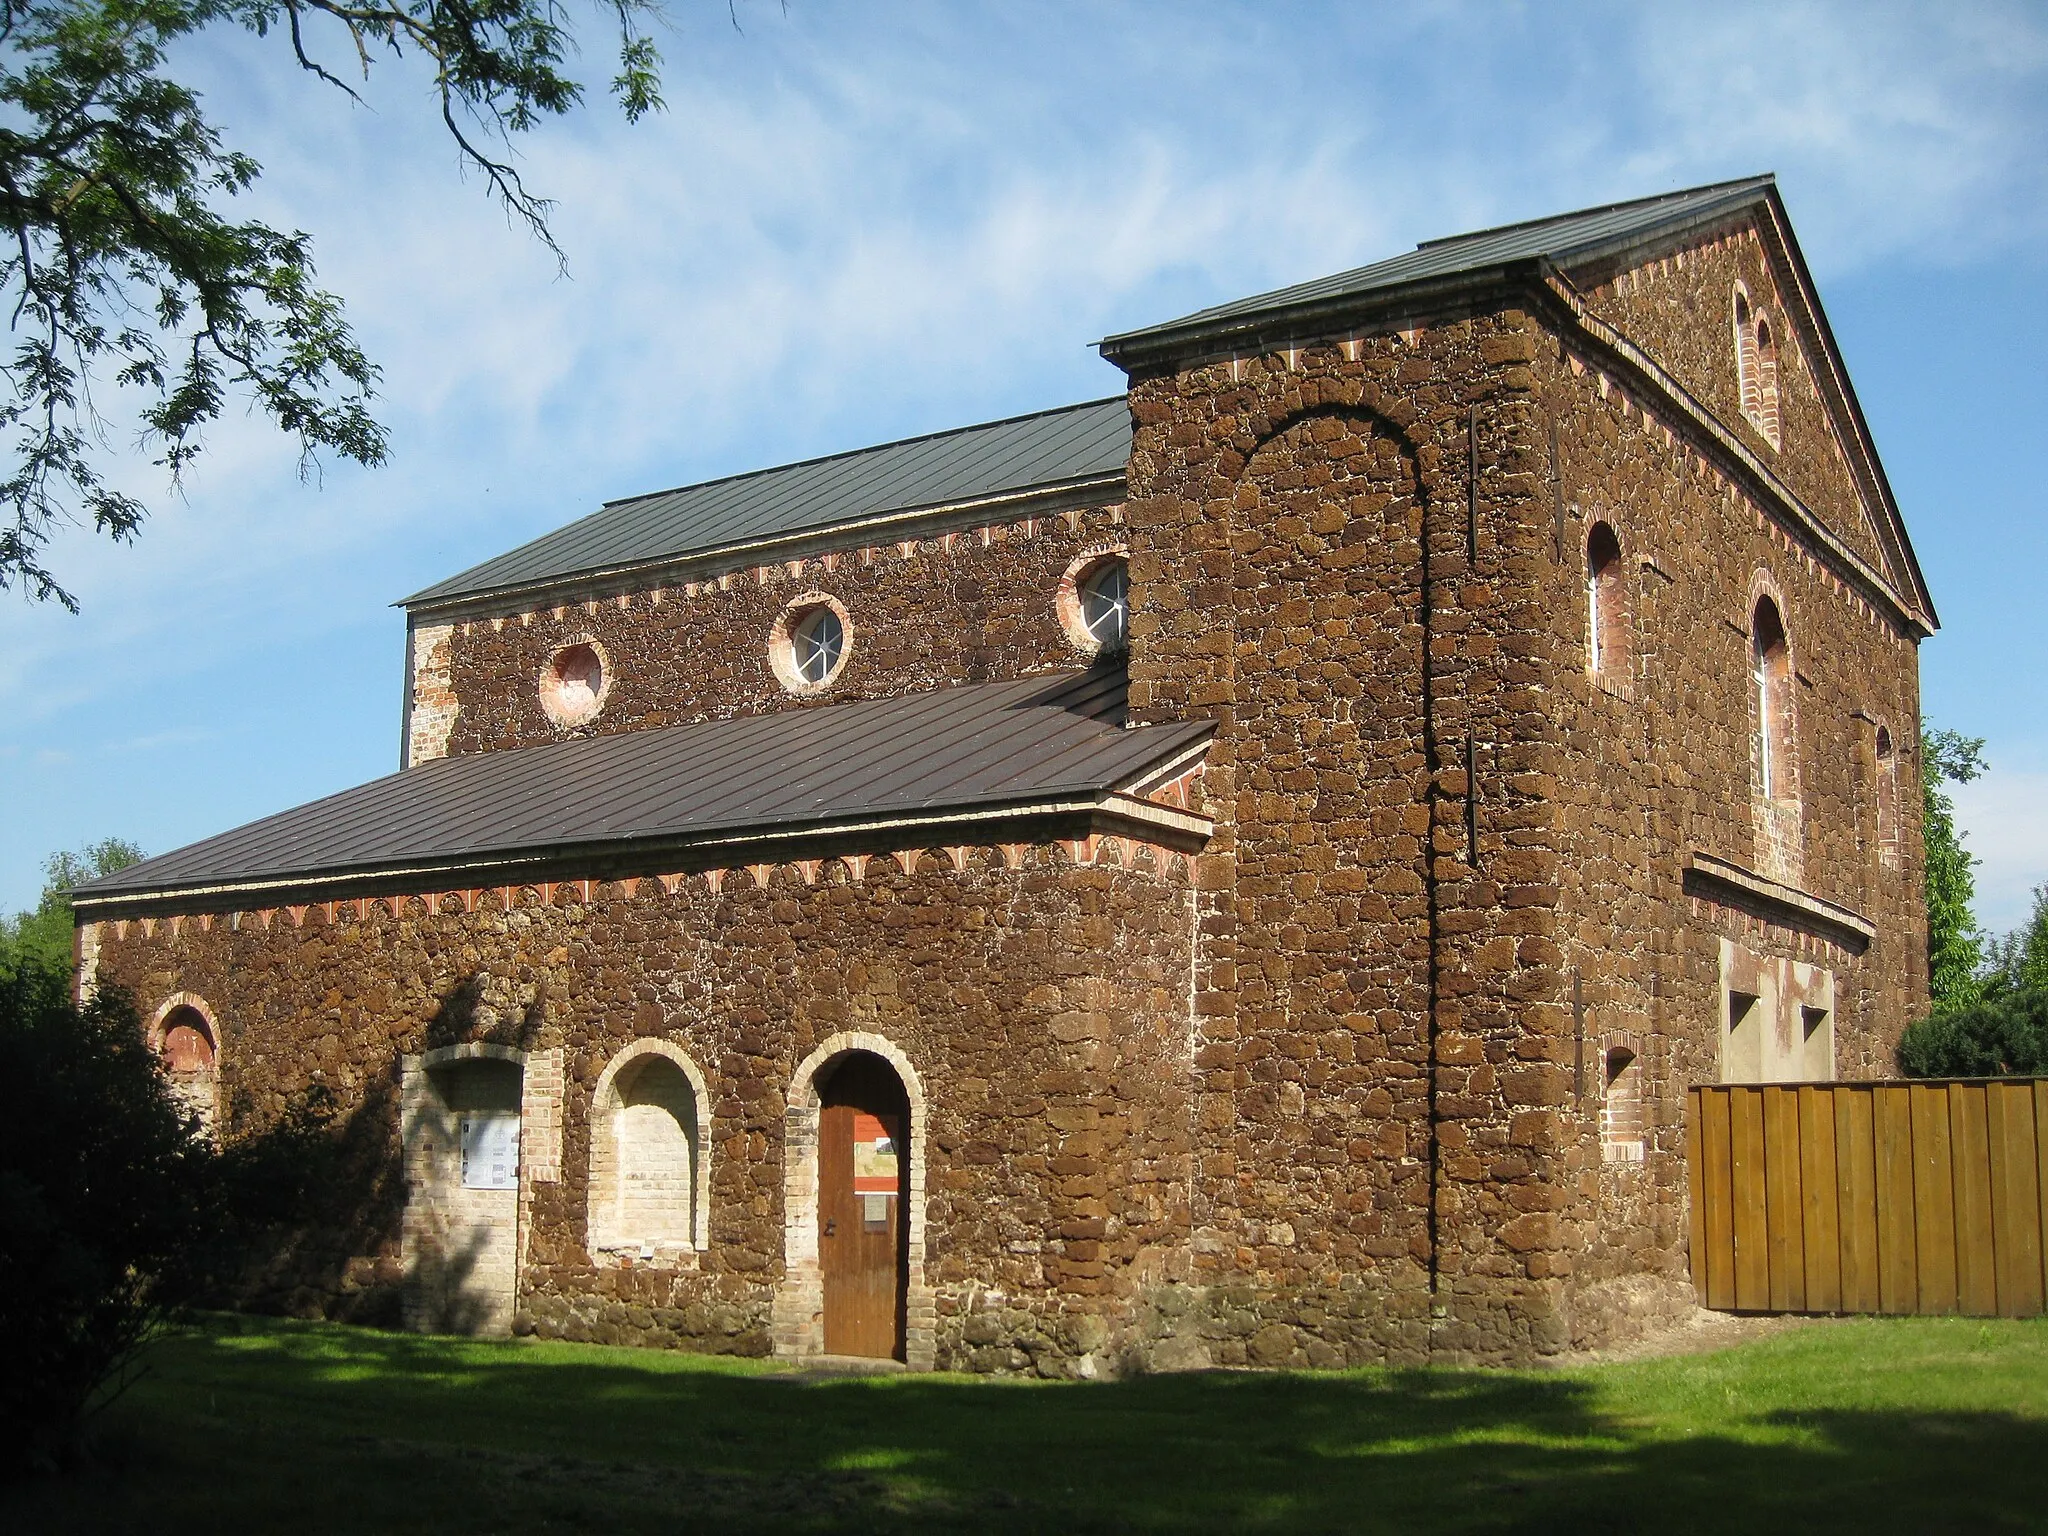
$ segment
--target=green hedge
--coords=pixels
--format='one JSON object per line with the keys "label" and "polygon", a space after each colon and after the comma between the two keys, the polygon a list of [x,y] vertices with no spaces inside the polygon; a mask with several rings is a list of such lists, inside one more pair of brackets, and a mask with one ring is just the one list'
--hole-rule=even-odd
{"label": "green hedge", "polygon": [[1970,1007],[1918,1021],[1906,1028],[1896,1055],[1901,1069],[1908,1077],[1974,1077],[2008,1075],[2048,1075],[2048,988],[2027,988],[1998,995]]}

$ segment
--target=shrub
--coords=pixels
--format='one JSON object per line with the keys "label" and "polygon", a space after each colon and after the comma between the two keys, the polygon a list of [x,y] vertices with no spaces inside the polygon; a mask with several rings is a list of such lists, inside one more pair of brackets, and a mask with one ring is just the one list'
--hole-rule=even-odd
{"label": "shrub", "polygon": [[175,1097],[127,996],[110,988],[77,1006],[66,974],[30,964],[0,979],[0,1120],[10,1139],[0,1181],[0,1326],[9,1358],[0,1373],[0,1468],[46,1468],[75,1458],[91,1415],[125,1387],[150,1340],[220,1277],[232,1274],[251,1235],[291,1216],[321,1172],[321,1127],[301,1109],[273,1130],[217,1147]]}
{"label": "shrub", "polygon": [[2048,988],[2037,987],[1996,994],[1968,1008],[1923,1019],[1907,1027],[1896,1051],[1900,1068],[1909,1077],[1969,1077],[2048,1074]]}

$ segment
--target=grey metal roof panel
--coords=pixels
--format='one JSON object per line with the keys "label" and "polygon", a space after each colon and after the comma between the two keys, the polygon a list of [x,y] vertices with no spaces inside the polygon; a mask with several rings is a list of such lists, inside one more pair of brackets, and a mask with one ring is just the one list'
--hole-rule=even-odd
{"label": "grey metal roof panel", "polygon": [[821,706],[429,762],[136,864],[78,889],[80,903],[211,887],[364,873],[460,859],[536,855],[555,848],[613,845],[628,854],[634,841],[760,832],[805,833],[867,818],[942,813],[1108,792],[1207,738],[1213,721],[1124,728],[1126,681],[1120,665],[992,684],[964,685],[907,697]]}
{"label": "grey metal roof panel", "polygon": [[1621,246],[1663,229],[1688,225],[1755,200],[1776,182],[1767,174],[1428,241],[1414,250],[1364,267],[1204,309],[1176,320],[1108,337],[1099,346],[1109,356],[1135,343],[1185,332],[1199,333],[1263,315],[1309,307],[1425,281],[1495,268],[1514,262],[1545,256],[1563,266],[1613,246]]}
{"label": "grey metal roof panel", "polygon": [[429,605],[570,578],[705,555],[723,548],[815,532],[889,515],[1122,474],[1129,458],[1130,426],[1126,397],[1118,397],[987,423],[607,503],[599,511],[403,599],[404,606]]}

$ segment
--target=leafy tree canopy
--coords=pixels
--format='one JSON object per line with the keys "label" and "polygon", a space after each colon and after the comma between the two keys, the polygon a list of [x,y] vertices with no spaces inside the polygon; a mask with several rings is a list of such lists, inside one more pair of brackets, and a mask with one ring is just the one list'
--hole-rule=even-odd
{"label": "leafy tree canopy", "polygon": [[1984,772],[1983,740],[1964,737],[1954,731],[1923,729],[1921,759],[1924,800],[1923,829],[1930,985],[1933,1010],[1937,1015],[1973,1005],[1982,994],[1979,974],[1984,962],[1984,943],[1972,911],[1975,863],[1954,823],[1954,803],[1943,787],[1947,783],[1968,783]]}
{"label": "leafy tree canopy", "polygon": [[[379,373],[356,343],[339,298],[317,287],[309,236],[231,217],[230,204],[260,177],[258,163],[236,150],[169,66],[169,49],[209,27],[238,27],[278,42],[295,68],[354,97],[377,63],[411,59],[428,65],[443,125],[504,206],[560,256],[548,226],[549,203],[529,190],[510,161],[509,138],[579,105],[584,89],[566,70],[577,40],[570,9],[553,0],[0,0],[0,294],[12,322],[13,349],[0,349],[0,586],[77,608],[43,556],[56,525],[81,520],[119,541],[135,535],[147,508],[105,478],[106,433],[93,393],[110,382],[137,394],[140,436],[175,483],[232,397],[245,397],[298,442],[303,473],[324,453],[375,466],[387,456],[386,432],[369,411]],[[659,56],[645,29],[660,0],[588,0],[616,38],[618,68],[610,88],[630,121],[659,108]]]}
{"label": "leafy tree canopy", "polygon": [[73,962],[73,916],[68,892],[82,884],[140,861],[145,856],[138,846],[120,838],[106,838],[76,851],[59,851],[44,862],[46,879],[41,899],[35,911],[0,918],[0,979],[30,967],[69,979]]}
{"label": "leafy tree canopy", "polygon": [[2048,884],[2034,888],[2032,910],[2029,920],[2000,939],[1992,939],[1986,946],[1987,977],[1984,984],[1987,995],[2035,989],[2048,990]]}

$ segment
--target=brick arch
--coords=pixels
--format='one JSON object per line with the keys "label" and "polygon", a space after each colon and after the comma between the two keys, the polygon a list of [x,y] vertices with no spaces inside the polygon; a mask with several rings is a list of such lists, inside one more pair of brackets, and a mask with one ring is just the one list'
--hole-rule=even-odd
{"label": "brick arch", "polygon": [[586,1206],[586,1235],[595,1258],[599,1226],[594,1208],[598,1199],[602,1157],[617,1158],[614,1134],[600,1129],[600,1118],[610,1112],[619,1096],[617,1081],[623,1071],[654,1056],[666,1060],[680,1069],[692,1092],[694,1108],[690,1241],[694,1251],[701,1254],[708,1246],[708,1205],[711,1153],[710,1099],[706,1077],[691,1057],[677,1045],[656,1037],[633,1041],[614,1054],[601,1073],[593,1091],[590,1110],[589,1165],[585,1188]]}
{"label": "brick arch", "polygon": [[487,1059],[503,1061],[523,1066],[528,1058],[528,1053],[518,1048],[490,1043],[465,1043],[435,1048],[424,1052],[416,1060],[420,1069],[430,1069],[456,1062],[475,1059]]}
{"label": "brick arch", "polygon": [[[1631,674],[1635,616],[1632,585],[1628,578],[1634,562],[1631,537],[1622,519],[1604,512],[1589,518],[1581,551],[1587,602],[1586,637],[1588,670],[1610,686],[1625,686]],[[1611,557],[1596,567],[1596,546],[1603,531],[1612,547]]]}
{"label": "brick arch", "polygon": [[1635,1030],[1623,1029],[1608,1031],[1601,1040],[1600,1052],[1602,1079],[1600,1129],[1602,1162],[1632,1163],[1642,1161],[1649,1137],[1645,1108],[1649,1097],[1644,1088],[1647,1069],[1643,1040]]}
{"label": "brick arch", "polygon": [[823,1068],[850,1052],[867,1052],[887,1061],[904,1087],[910,1115],[910,1148],[907,1275],[906,1363],[913,1369],[931,1369],[935,1362],[935,1301],[926,1274],[926,1195],[928,1160],[928,1105],[919,1075],[906,1053],[886,1037],[867,1031],[845,1031],[828,1037],[806,1056],[793,1073],[788,1090],[784,1132],[784,1275],[774,1298],[772,1331],[777,1355],[812,1356],[823,1351],[823,1286],[817,1220],[819,1189],[818,1147],[822,1101],[818,1080]]}
{"label": "brick arch", "polygon": [[1756,309],[1745,284],[1739,280],[1732,285],[1730,297],[1730,319],[1735,351],[1738,401],[1742,415],[1753,423],[1759,418],[1761,406],[1760,383],[1757,370],[1755,325]]}
{"label": "brick arch", "polygon": [[[172,1094],[189,1112],[196,1116],[202,1129],[211,1132],[218,1117],[222,1046],[221,1031],[213,1010],[200,994],[181,990],[167,997],[154,1012],[144,1033],[149,1050],[164,1061]],[[188,1011],[202,1022],[211,1051],[205,1067],[190,1071],[169,1070],[171,1065],[164,1055],[169,1024],[182,1011]]]}
{"label": "brick arch", "polygon": [[[1323,485],[1259,484],[1283,468],[1273,456],[1296,443],[1304,466],[1344,463],[1351,489],[1386,498],[1361,514],[1346,505],[1327,550],[1345,547],[1370,525],[1383,534],[1371,596],[1394,607],[1346,658],[1346,670],[1361,683],[1361,707],[1349,712],[1327,693],[1320,702],[1363,760],[1386,762],[1360,794],[1397,795],[1435,812],[1442,769],[1465,765],[1469,728],[1444,735],[1445,702],[1432,652],[1437,610],[1469,551],[1462,507],[1472,460],[1465,453],[1466,418],[1421,427],[1405,408],[1383,409],[1377,390],[1366,384],[1348,381],[1318,403],[1278,413],[1264,430],[1237,436],[1245,458],[1233,484],[1258,491],[1254,505],[1243,494],[1223,506],[1232,549],[1253,518],[1270,519],[1291,504],[1307,511],[1315,498],[1343,503],[1349,494],[1343,480]],[[1428,952],[1422,1038],[1401,1050],[1406,1062],[1422,1078],[1425,1096],[1427,1204],[1404,1233],[1425,1247],[1429,1286],[1437,1289],[1445,1257],[1437,1242],[1436,1214],[1444,1202],[1442,1126],[1439,1113],[1440,961],[1444,946],[1437,864],[1427,839],[1418,839],[1409,867],[1424,897],[1420,906],[1376,918],[1358,947],[1383,954]],[[1286,555],[1249,582],[1236,578],[1239,614],[1229,677],[1239,720],[1234,765],[1240,783],[1269,752],[1289,752],[1289,741],[1254,738],[1261,688],[1292,689],[1294,678],[1248,676],[1240,657],[1255,652],[1261,632],[1284,626],[1276,607],[1288,581],[1301,580],[1305,595],[1334,568],[1324,552]],[[1241,1097],[1226,1081],[1198,1091],[1230,1102],[1241,1135],[1249,1134],[1277,1169],[1292,1165],[1284,1113]],[[1238,865],[1257,858],[1267,876],[1284,879],[1305,865],[1280,837],[1248,838],[1240,828],[1236,850]],[[1391,968],[1364,969],[1351,1006],[1371,1012],[1400,991]],[[1327,423],[1387,452],[1345,460],[1327,453],[1316,434]],[[1193,1224],[1228,1241],[1247,1214],[1219,1208],[1196,1214]],[[1298,1180],[1305,1193],[1317,1174],[1304,1167],[1277,1177],[1270,1215],[1283,1216],[1288,1180]],[[1420,762],[1375,751],[1380,742],[1421,744]],[[1332,837],[1329,848],[1339,868],[1359,856],[1352,846]],[[1334,584],[1340,592],[1364,595],[1359,581],[1347,575]],[[1313,748],[1302,750],[1300,766],[1311,770]]]}
{"label": "brick arch", "polygon": [[201,995],[187,991],[178,991],[166,998],[153,1013],[146,1030],[146,1040],[152,1052],[162,1050],[165,1023],[170,1014],[181,1008],[187,1008],[198,1014],[204,1022],[214,1051],[214,1069],[218,1070],[220,1053],[222,1046],[221,1034],[214,1011]]}
{"label": "brick arch", "polygon": [[1760,599],[1768,597],[1775,605],[1785,629],[1788,655],[1796,661],[1796,649],[1793,643],[1794,628],[1790,608],[1774,575],[1768,568],[1760,566],[1753,571],[1748,584],[1746,605],[1741,618],[1741,630],[1747,635]]}
{"label": "brick arch", "polygon": [[1905,758],[1900,736],[1886,715],[1872,716],[1870,738],[1874,832],[1879,860],[1885,868],[1895,868],[1899,862],[1901,842],[1900,817],[1900,777]]}
{"label": "brick arch", "polygon": [[1396,442],[1409,469],[1419,499],[1428,500],[1426,482],[1421,465],[1420,446],[1407,426],[1372,403],[1362,389],[1356,399],[1325,402],[1292,410],[1273,420],[1264,432],[1254,432],[1252,442],[1245,452],[1245,466],[1236,478],[1242,480],[1250,473],[1253,460],[1267,448],[1305,424],[1322,419],[1334,419],[1362,424]]}

